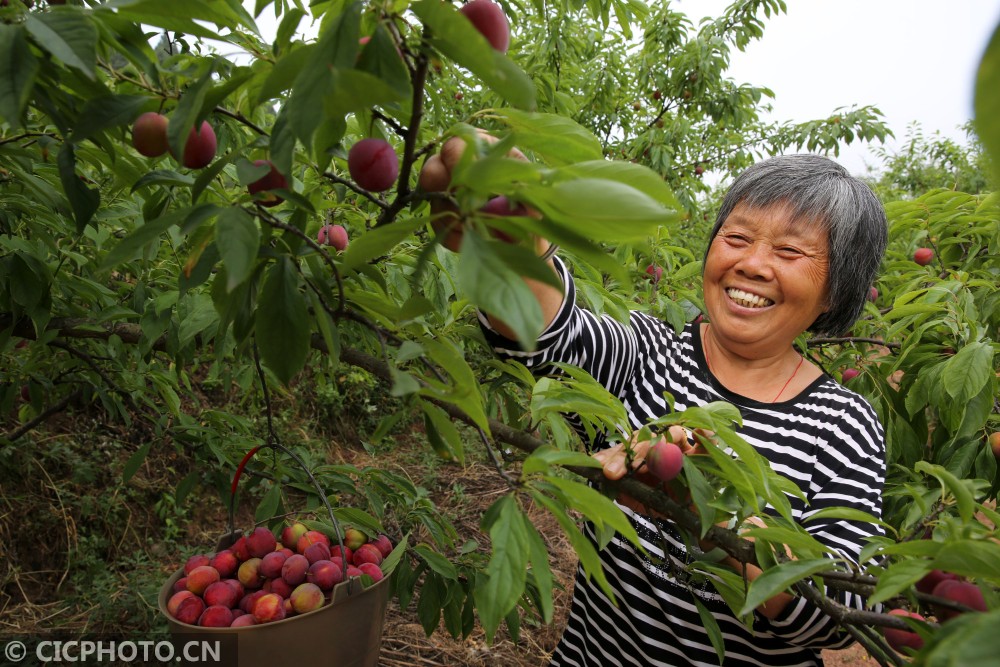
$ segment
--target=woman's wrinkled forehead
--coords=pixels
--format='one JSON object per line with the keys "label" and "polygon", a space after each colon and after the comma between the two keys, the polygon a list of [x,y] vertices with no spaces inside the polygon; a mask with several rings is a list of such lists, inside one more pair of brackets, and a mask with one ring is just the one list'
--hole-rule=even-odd
{"label": "woman's wrinkled forehead", "polygon": [[818,228],[829,233],[829,225],[826,218],[812,210],[804,209],[800,206],[795,206],[787,201],[781,201],[760,205],[756,205],[743,201],[735,205],[726,218],[718,226],[717,232],[734,223],[757,221],[769,217],[780,220],[785,227],[782,231],[794,234],[801,233],[807,233]]}

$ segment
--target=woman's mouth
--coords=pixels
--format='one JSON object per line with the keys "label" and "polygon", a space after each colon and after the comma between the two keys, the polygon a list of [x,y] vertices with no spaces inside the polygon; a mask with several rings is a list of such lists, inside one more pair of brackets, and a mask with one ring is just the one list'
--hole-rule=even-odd
{"label": "woman's mouth", "polygon": [[762,308],[773,305],[773,301],[765,297],[750,293],[737,288],[727,288],[725,291],[728,297],[739,305],[748,308]]}

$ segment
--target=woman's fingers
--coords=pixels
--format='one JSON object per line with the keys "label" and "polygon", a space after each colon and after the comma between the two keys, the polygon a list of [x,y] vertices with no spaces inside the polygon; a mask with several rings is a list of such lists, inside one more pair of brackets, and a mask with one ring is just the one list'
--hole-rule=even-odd
{"label": "woman's fingers", "polygon": [[592,454],[602,465],[605,477],[612,480],[617,480],[623,478],[629,469],[638,470],[644,465],[644,460],[651,444],[648,440],[628,444],[622,443]]}
{"label": "woman's fingers", "polygon": [[421,189],[427,192],[445,192],[450,186],[451,175],[442,158],[438,153],[429,157],[424,163],[418,177],[418,184]]}

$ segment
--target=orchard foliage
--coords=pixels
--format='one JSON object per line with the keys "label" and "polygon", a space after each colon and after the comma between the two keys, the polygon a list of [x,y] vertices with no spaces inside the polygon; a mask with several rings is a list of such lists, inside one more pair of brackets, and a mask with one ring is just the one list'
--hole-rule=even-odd
{"label": "orchard foliage", "polygon": [[[415,601],[424,629],[467,635],[478,621],[491,639],[503,622],[514,636],[525,613],[552,621],[554,586],[545,544],[524,511],[529,502],[555,515],[586,571],[607,589],[596,553],[576,524],[581,515],[606,539],[635,532],[608,497],[584,482],[600,478],[564,419],[578,411],[587,430],[622,431],[623,407],[578,368],[536,380],[521,365],[492,360],[475,325],[477,306],[501,317],[529,347],[541,328],[541,314],[521,278],[552,279],[529,241],[537,233],[557,242],[579,278],[578,293],[587,307],[625,319],[630,308],[648,309],[678,328],[701,312],[699,274],[713,196],[703,174],[731,175],[763,155],[795,149],[835,153],[843,141],[883,139],[888,132],[875,108],[842,107],[826,118],[800,124],[763,122],[769,89],[726,78],[730,53],[763,36],[766,18],[785,9],[780,0],[740,0],[721,17],[697,23],[668,4],[613,0],[503,5],[511,25],[510,49],[503,53],[449,2],[274,1],[130,0],[27,4],[13,0],[0,11],[0,335],[4,464],[15,471],[33,429],[70,404],[100,409],[108,420],[144,423],[157,439],[198,443],[197,455],[225,474],[252,446],[277,434],[234,413],[189,414],[184,406],[199,382],[236,387],[247,395],[247,414],[265,404],[268,387],[360,369],[397,402],[369,437],[377,442],[414,420],[422,422],[433,452],[460,465],[466,460],[469,433],[477,435],[511,489],[482,519],[488,554],[462,544],[454,527],[430,508],[420,488],[393,472],[316,464],[315,473],[330,494],[357,492],[370,506],[337,510],[348,522],[376,535],[391,521],[405,532],[393,584],[402,605]],[[993,611],[923,626],[927,663],[975,664],[1000,622],[997,463],[986,442],[999,429],[997,332],[1000,325],[998,198],[985,190],[929,189],[915,182],[901,190],[885,190],[892,238],[875,299],[849,337],[800,341],[814,360],[836,376],[848,367],[861,370],[848,384],[871,399],[888,431],[885,539],[869,545],[870,568],[837,561],[791,520],[787,494],[798,492],[734,433],[739,412],[724,404],[667,415],[654,428],[677,423],[718,433],[707,457],[685,460],[679,477],[695,498],[694,513],[632,479],[621,483],[633,496],[769,572],[749,586],[709,558],[694,565],[747,620],[758,602],[791,587],[843,621],[881,662],[899,661],[872,626],[913,629],[900,614],[853,614],[824,598],[824,587],[851,586],[890,606],[926,611],[931,600],[912,586],[934,568],[952,572],[978,584]],[[447,251],[431,223],[430,194],[415,186],[422,162],[450,135],[464,136],[473,148],[456,170],[450,199],[462,212],[466,232],[460,254]],[[286,486],[311,494],[300,472],[276,460],[258,484],[260,522],[281,514]],[[166,116],[166,153],[133,147],[132,123],[151,111]],[[996,109],[1000,60],[995,40],[983,63],[976,109]],[[212,157],[194,169],[178,161],[193,130],[208,124],[216,139]],[[716,525],[760,514],[773,507],[755,548]],[[483,214],[482,207],[499,196],[541,212],[540,218]],[[976,125],[988,152],[998,156],[996,113]],[[387,144],[399,160],[388,187],[377,177]],[[273,43],[263,41],[256,21],[266,12],[279,23]],[[126,483],[154,446],[153,440],[133,453],[124,469]],[[380,159],[352,170],[352,146]],[[524,455],[515,465],[500,460],[497,443]],[[918,246],[936,251],[927,267],[911,260]],[[205,479],[184,479],[177,502]],[[476,127],[502,138],[495,146],[477,138]],[[506,157],[515,145],[530,155],[528,163]]]}

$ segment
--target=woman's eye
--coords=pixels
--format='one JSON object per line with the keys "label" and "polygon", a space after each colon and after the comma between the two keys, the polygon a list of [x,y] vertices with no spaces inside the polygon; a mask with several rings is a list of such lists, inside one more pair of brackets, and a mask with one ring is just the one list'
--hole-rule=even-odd
{"label": "woman's eye", "polygon": [[777,249],[779,253],[784,256],[798,256],[803,253],[798,249],[793,247],[781,247]]}

